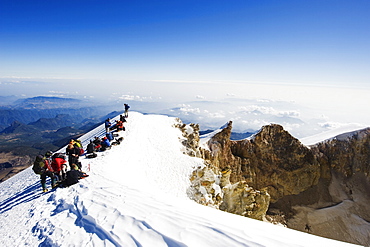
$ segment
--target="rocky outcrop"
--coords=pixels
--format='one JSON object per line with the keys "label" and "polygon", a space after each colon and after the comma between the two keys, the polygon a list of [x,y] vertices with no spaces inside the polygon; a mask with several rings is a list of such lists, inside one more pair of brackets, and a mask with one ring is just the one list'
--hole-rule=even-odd
{"label": "rocky outcrop", "polygon": [[[190,178],[191,182],[191,186],[189,189],[188,194],[192,199],[201,204],[223,210],[232,213],[238,214],[257,219],[262,220],[264,219],[269,206],[270,196],[266,190],[260,191],[254,189],[244,181],[232,184],[230,181],[231,170],[228,168],[219,169],[221,168],[208,162],[208,158],[201,167],[197,167],[193,172]],[[186,125],[179,120],[175,127],[180,128],[183,134],[182,144],[183,144],[185,148],[184,153],[194,157],[211,157],[212,154],[207,150],[200,147],[199,138],[199,126],[194,124]]]}
{"label": "rocky outcrop", "polygon": [[260,220],[264,220],[269,206],[270,197],[266,190],[259,191],[252,188],[244,181],[231,184],[229,179],[230,177],[231,170],[227,169],[222,170],[221,172],[208,164],[202,167],[198,167],[193,173],[190,179],[192,183],[189,194],[193,200],[203,205],[209,206],[228,212],[241,215]]}
{"label": "rocky outcrop", "polygon": [[189,189],[188,193],[192,199],[199,203],[203,205],[210,206],[219,209],[219,206],[222,201],[223,193],[219,181],[219,177],[216,171],[213,171],[209,165],[204,165],[203,167],[199,167],[194,170],[190,178],[191,183],[191,187]]}
{"label": "rocky outcrop", "polygon": [[[207,170],[195,172],[206,179],[202,182],[201,176],[193,176],[192,181],[198,181],[199,187],[194,190],[206,192],[197,195],[209,195],[207,200],[219,209],[257,219],[263,219],[267,210],[269,220],[281,218],[280,222],[284,222],[288,227],[335,239],[368,246],[370,242],[370,211],[367,206],[370,202],[370,134],[370,128],[337,136],[330,140],[308,147],[303,145],[286,131],[280,125],[274,124],[263,126],[259,132],[249,139],[231,142],[230,137],[233,122],[229,122],[225,128],[210,138],[205,146],[200,147],[198,138],[193,142],[189,141],[185,143],[190,150],[193,156],[200,157],[205,160]],[[211,193],[221,191],[217,195]],[[216,184],[221,190],[215,189]],[[196,201],[202,201],[201,196]],[[211,171],[212,176],[206,174]],[[196,135],[196,131],[191,133]]]}
{"label": "rocky outcrop", "polygon": [[246,181],[241,181],[234,184],[230,184],[230,185],[223,188],[223,192],[224,194],[220,209],[227,212],[236,214],[260,220],[264,220],[269,206],[270,200],[270,196],[265,189],[260,191],[254,189],[248,185]]}
{"label": "rocky outcrop", "polygon": [[184,145],[186,154],[193,157],[199,157],[201,156],[200,152],[199,143],[200,138],[199,135],[199,129],[200,129],[198,124],[194,124],[192,123],[188,125],[182,123],[180,119],[176,119],[178,123],[174,126],[178,128],[182,131],[184,139],[182,139],[182,144]]}
{"label": "rocky outcrop", "polygon": [[303,191],[318,183],[320,176],[320,165],[315,158],[311,150],[300,143],[297,139],[293,137],[279,125],[274,124],[263,127],[251,140],[231,141],[229,137],[231,133],[232,122],[229,122],[228,126],[208,141],[209,151],[203,151],[203,158],[210,161],[211,164],[222,170],[226,167],[230,167],[232,171],[231,178],[231,182],[245,181],[251,186],[255,188],[266,188],[271,197],[271,201],[274,202],[286,195],[298,194]]}
{"label": "rocky outcrop", "polygon": [[312,146],[312,149],[320,163],[324,164],[332,170],[334,170],[348,178],[352,176],[356,173],[361,173],[367,176],[370,176],[370,127],[365,129],[349,133],[345,133],[335,137],[332,139]]}

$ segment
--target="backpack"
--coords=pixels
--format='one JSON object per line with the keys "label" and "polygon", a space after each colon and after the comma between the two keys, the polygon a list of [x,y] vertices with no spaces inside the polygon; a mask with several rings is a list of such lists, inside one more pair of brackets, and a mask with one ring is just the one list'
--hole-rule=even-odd
{"label": "backpack", "polygon": [[66,160],[66,155],[62,153],[54,153],[52,157],[52,159],[58,158],[62,158],[62,159]]}
{"label": "backpack", "polygon": [[32,171],[33,169],[34,173],[39,175],[43,173],[45,170],[44,156],[40,155],[38,155],[35,160],[33,164]]}
{"label": "backpack", "polygon": [[108,139],[110,141],[114,139],[112,133],[107,133],[106,136]]}
{"label": "backpack", "polygon": [[97,156],[97,154],[96,153],[92,153],[87,155],[86,154],[86,158],[96,158]]}
{"label": "backpack", "polygon": [[82,148],[82,144],[80,140],[77,140],[74,145],[79,148]]}

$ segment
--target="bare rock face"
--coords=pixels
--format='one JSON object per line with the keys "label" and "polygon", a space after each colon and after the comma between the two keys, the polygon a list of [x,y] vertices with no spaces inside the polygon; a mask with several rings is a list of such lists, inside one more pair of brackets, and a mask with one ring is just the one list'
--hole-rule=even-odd
{"label": "bare rock face", "polygon": [[268,209],[270,200],[270,196],[266,190],[259,191],[255,190],[251,187],[244,181],[241,181],[234,184],[231,184],[223,188],[224,195],[223,200],[219,208],[224,211],[260,220],[264,220]]}
{"label": "bare rock face", "polygon": [[194,170],[190,179],[192,185],[191,186],[188,192],[191,198],[200,204],[212,207],[219,209],[219,206],[222,201],[223,195],[222,189],[219,184],[219,176],[211,169],[209,165],[205,165]]}
{"label": "bare rock face", "polygon": [[183,146],[184,145],[186,154],[193,157],[201,157],[199,146],[199,129],[200,129],[198,124],[194,124],[192,123],[188,125],[182,123],[180,119],[177,119],[178,123],[173,127],[175,127],[179,128],[182,132],[184,138],[182,141]]}
{"label": "bare rock face", "polygon": [[227,127],[210,139],[208,143],[210,150],[209,156],[205,155],[203,158],[207,159],[209,157],[210,162],[221,170],[226,167],[230,167],[232,171],[231,178],[231,182],[245,181],[251,186],[255,188],[266,188],[271,197],[271,201],[274,202],[286,195],[297,194],[318,183],[320,176],[320,166],[314,157],[312,152],[293,137],[279,125],[274,124],[263,127],[258,134],[256,134],[252,140],[231,141],[230,138],[232,124],[230,121]]}
{"label": "bare rock face", "polygon": [[357,173],[365,174],[368,178],[370,174],[370,127],[365,129],[349,133],[345,133],[337,136],[331,140],[321,143],[316,144],[312,148],[318,158],[320,158],[320,162],[329,166],[331,170],[334,170],[348,178]]}
{"label": "bare rock face", "polygon": [[[252,218],[261,220],[264,219],[269,206],[270,196],[266,191],[259,191],[255,190],[244,181],[231,184],[230,179],[231,171],[228,167],[221,170],[216,166],[205,160],[204,165],[195,169],[190,177],[191,185],[188,191],[188,196],[200,204],[216,208],[221,210],[246,216]],[[180,123],[175,126],[181,129],[184,138],[182,142],[186,150],[185,153],[191,156],[202,157],[213,155],[207,150],[201,149],[199,146],[199,126],[194,124],[186,125]],[[222,146],[219,150],[224,149]],[[230,155],[230,159],[234,156]],[[212,148],[215,150],[216,146]],[[216,156],[220,158],[223,156]]]}
{"label": "bare rock face", "polygon": [[192,185],[188,192],[192,199],[203,205],[209,206],[228,212],[260,220],[264,220],[269,206],[270,197],[266,190],[259,191],[252,188],[244,181],[238,182],[232,185],[229,180],[231,171],[232,170],[226,169],[220,172],[209,166],[198,167],[193,173],[190,179],[192,181]]}

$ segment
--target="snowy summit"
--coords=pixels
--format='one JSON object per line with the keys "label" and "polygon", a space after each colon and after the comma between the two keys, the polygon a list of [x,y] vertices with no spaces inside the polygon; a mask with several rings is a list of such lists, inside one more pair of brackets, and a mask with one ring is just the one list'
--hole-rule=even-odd
{"label": "snowy summit", "polygon": [[[94,159],[81,158],[83,170],[91,176],[68,188],[60,188],[42,193],[39,177],[29,168],[0,184],[0,246],[156,246],[221,246],[295,246],[355,246],[350,244],[323,238],[264,222],[228,213],[200,205],[188,198],[187,191],[190,185],[189,177],[194,168],[202,164],[203,160],[183,154],[184,149],[180,141],[183,137],[181,131],[173,126],[178,122],[175,118],[157,115],[145,115],[131,111],[125,132],[119,132],[124,139],[122,143],[107,151],[98,153],[98,157]],[[90,139],[104,134],[104,124],[80,138],[85,146]]]}

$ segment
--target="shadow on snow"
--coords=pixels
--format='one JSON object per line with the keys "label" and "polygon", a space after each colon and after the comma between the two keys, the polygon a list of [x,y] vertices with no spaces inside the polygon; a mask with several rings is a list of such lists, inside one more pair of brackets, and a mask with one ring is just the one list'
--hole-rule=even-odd
{"label": "shadow on snow", "polygon": [[10,210],[14,207],[23,203],[29,202],[42,196],[43,195],[48,194],[43,192],[39,189],[41,188],[40,182],[36,182],[27,187],[22,191],[17,193],[3,201],[0,205],[0,214],[1,214]]}

